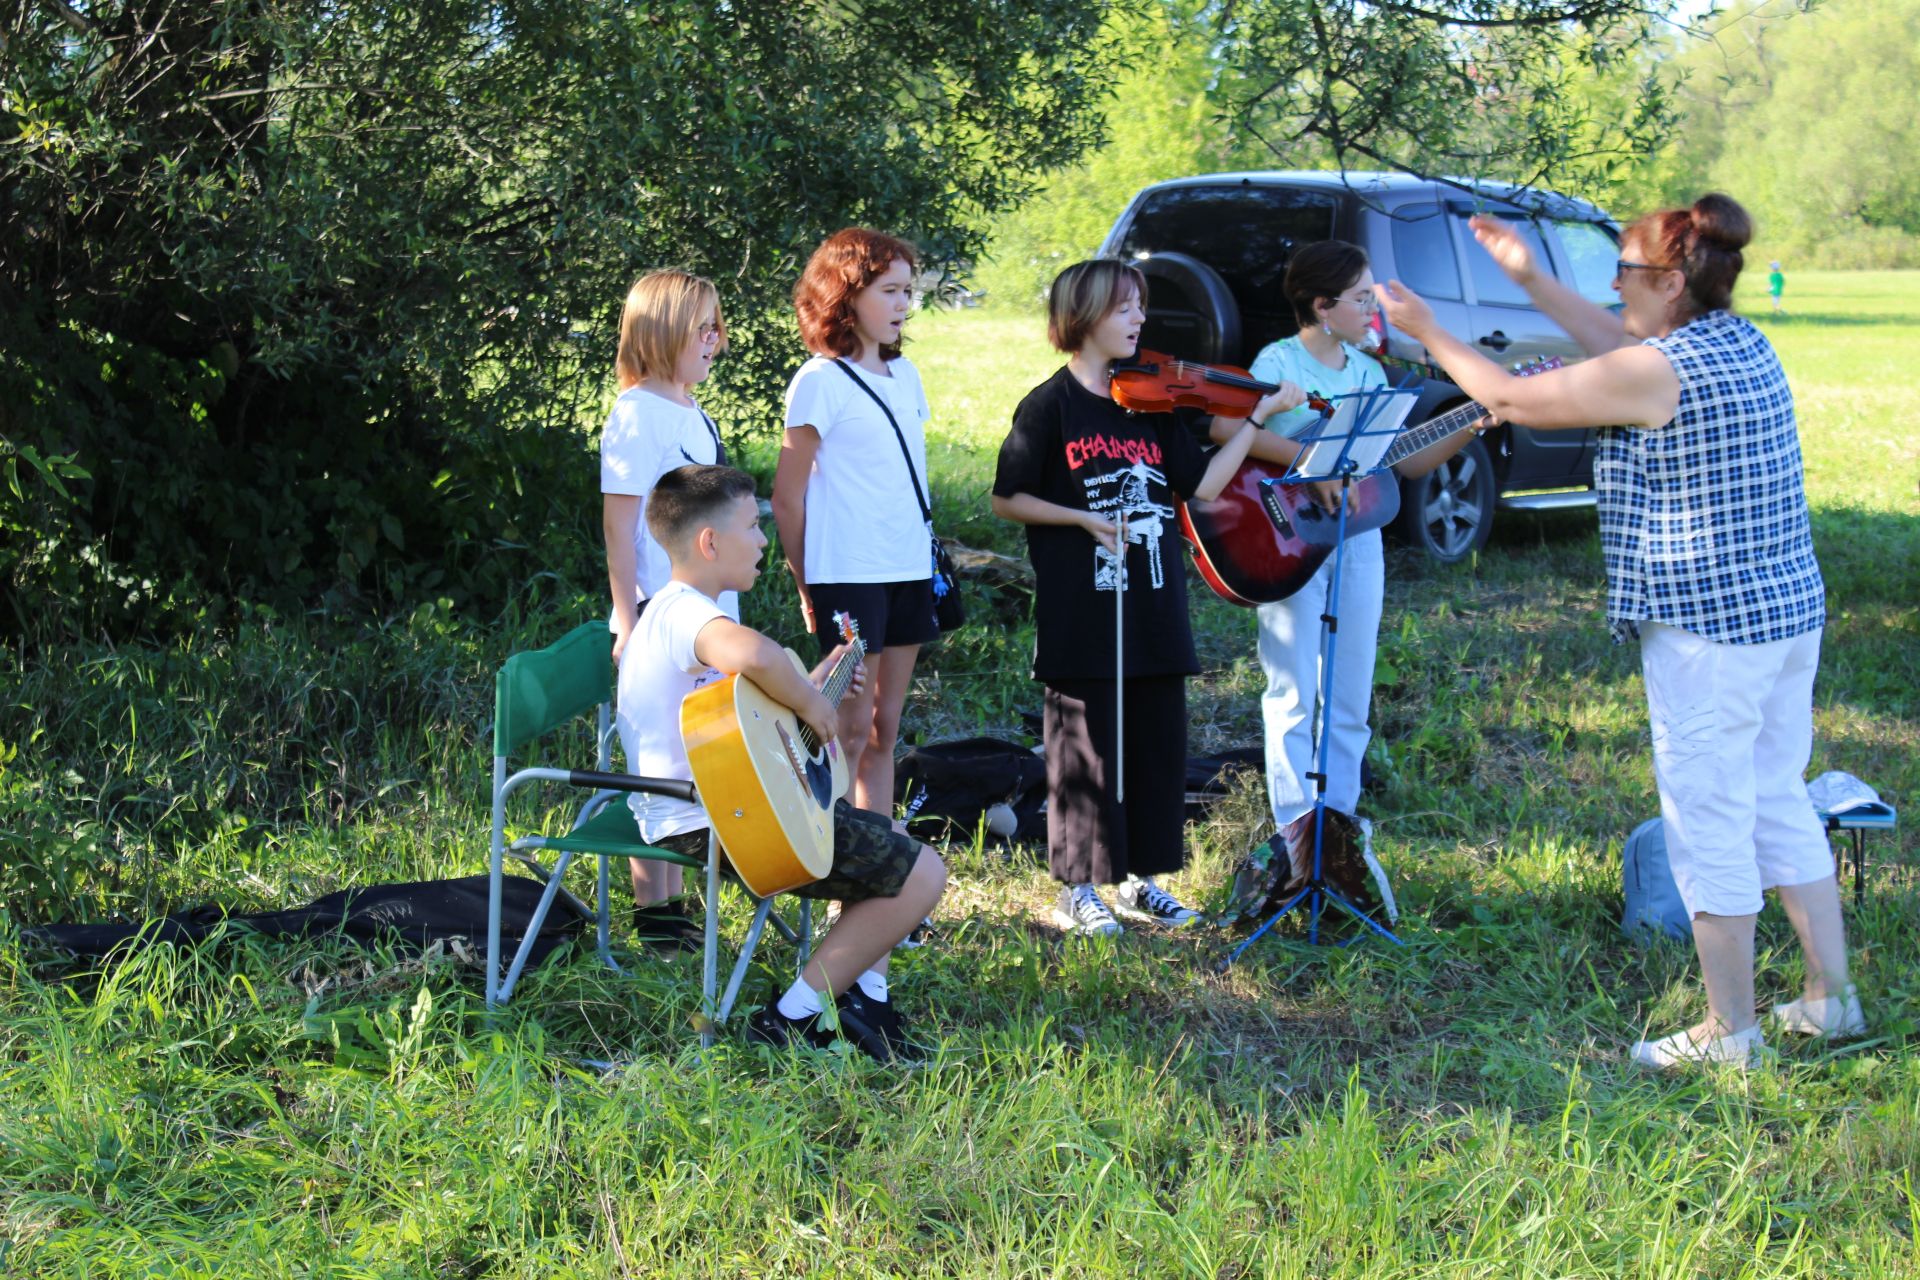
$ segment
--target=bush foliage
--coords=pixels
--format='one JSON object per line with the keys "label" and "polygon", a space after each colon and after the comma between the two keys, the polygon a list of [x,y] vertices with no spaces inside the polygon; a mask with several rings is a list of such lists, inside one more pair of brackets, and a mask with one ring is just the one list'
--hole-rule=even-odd
{"label": "bush foliage", "polygon": [[601,395],[624,285],[645,268],[676,263],[721,278],[735,346],[718,391],[737,429],[765,420],[798,348],[783,304],[806,251],[845,223],[873,223],[916,239],[936,262],[975,254],[984,217],[1024,195],[1030,173],[1069,161],[1097,137],[1111,64],[1099,0],[893,0],[775,5],[460,0],[402,8],[366,0],[176,5],[120,3],[15,6],[1,22],[0,150],[0,615],[28,630],[49,621],[114,630],[198,614],[226,599],[392,605],[422,599],[496,603],[558,556],[585,554],[574,534],[595,501],[579,423]]}

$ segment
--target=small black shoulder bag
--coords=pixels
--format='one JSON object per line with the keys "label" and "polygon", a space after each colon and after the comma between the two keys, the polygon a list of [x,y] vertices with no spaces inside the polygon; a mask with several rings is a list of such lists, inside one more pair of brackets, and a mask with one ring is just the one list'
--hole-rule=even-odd
{"label": "small black shoulder bag", "polygon": [[931,546],[932,588],[936,623],[943,634],[955,630],[965,624],[965,612],[952,559],[934,530],[929,503],[913,465],[911,456],[896,418],[886,401],[843,359],[835,357],[834,363],[877,404],[894,431],[925,523]]}

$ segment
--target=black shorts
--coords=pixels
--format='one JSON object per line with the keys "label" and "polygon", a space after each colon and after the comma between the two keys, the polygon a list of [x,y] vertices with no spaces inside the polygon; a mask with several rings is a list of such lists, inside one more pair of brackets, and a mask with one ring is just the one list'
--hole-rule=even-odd
{"label": "black shorts", "polygon": [[885,583],[826,583],[810,585],[817,638],[823,658],[842,642],[833,618],[836,611],[850,614],[856,622],[869,654],[877,654],[886,648],[922,645],[937,639],[940,632],[935,617],[931,578],[912,581]]}
{"label": "black shorts", "polygon": [[[828,876],[790,891],[797,897],[851,902],[898,896],[919,858],[920,843],[912,837],[894,830],[889,818],[854,807],[844,800],[835,801],[833,862]],[[677,854],[705,859],[709,829],[702,828],[654,841],[654,846]]]}

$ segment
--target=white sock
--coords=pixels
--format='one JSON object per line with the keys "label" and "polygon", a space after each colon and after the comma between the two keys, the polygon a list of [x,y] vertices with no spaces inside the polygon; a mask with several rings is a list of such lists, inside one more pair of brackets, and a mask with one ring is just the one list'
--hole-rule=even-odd
{"label": "white sock", "polygon": [[780,1014],[790,1020],[796,1021],[823,1012],[822,996],[807,984],[804,978],[797,978],[778,1002],[777,1007]]}
{"label": "white sock", "polygon": [[889,984],[886,974],[870,969],[860,974],[856,981],[861,991],[869,998],[877,1002],[886,1003],[889,999]]}

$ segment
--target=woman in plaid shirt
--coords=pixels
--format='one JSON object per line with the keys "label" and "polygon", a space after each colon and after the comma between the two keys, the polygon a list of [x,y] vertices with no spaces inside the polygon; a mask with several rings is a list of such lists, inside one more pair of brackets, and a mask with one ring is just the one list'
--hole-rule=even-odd
{"label": "woman in plaid shirt", "polygon": [[1507,274],[1593,357],[1571,367],[1520,380],[1437,327],[1426,304],[1397,281],[1378,289],[1388,321],[1425,345],[1436,363],[1493,415],[1541,430],[1599,427],[1594,480],[1608,584],[1607,614],[1617,640],[1639,639],[1651,723],[1655,773],[1675,881],[1690,913],[1709,1006],[1704,1021],[1663,1038],[1635,1043],[1630,1059],[1657,1068],[1704,1060],[1744,1063],[1763,1040],[1754,1007],[1754,926],[1766,887],[1775,889],[1806,953],[1803,998],[1774,1008],[1783,1030],[1834,1037],[1861,1034],[1865,1020],[1847,973],[1845,938],[1830,850],[1802,780],[1811,753],[1812,689],[1825,617],[1824,588],[1812,547],[1791,392],[1771,345],[1729,307],[1752,222],[1736,201],[1711,193],[1690,207],[1648,214],[1626,230],[1617,267],[1618,314],[1585,300],[1537,266],[1527,243],[1503,222],[1473,218],[1475,237]]}

